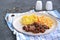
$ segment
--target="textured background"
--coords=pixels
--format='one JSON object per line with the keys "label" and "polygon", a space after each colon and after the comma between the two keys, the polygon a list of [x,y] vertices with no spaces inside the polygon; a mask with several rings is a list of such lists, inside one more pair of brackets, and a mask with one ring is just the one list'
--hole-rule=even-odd
{"label": "textured background", "polygon": [[[4,22],[4,17],[6,13],[3,13],[3,11],[5,11],[7,9],[15,7],[20,7],[22,10],[19,12],[24,12],[30,10],[30,7],[31,9],[34,5],[35,6],[37,0],[0,0],[0,40],[16,40],[15,34],[14,36],[13,34],[7,26],[5,20]],[[53,1],[54,9],[57,9],[60,13],[60,0],[51,0]],[[43,11],[45,8],[45,4],[47,0],[42,0],[43,2]]]}

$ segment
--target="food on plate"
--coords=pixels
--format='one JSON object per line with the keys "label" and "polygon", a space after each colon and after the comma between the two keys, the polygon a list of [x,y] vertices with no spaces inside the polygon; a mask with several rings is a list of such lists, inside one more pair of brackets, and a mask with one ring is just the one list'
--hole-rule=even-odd
{"label": "food on plate", "polygon": [[38,22],[42,24],[47,25],[49,27],[51,27],[53,24],[53,20],[51,18],[44,15],[40,16],[38,19],[40,20]]}
{"label": "food on plate", "polygon": [[26,15],[22,17],[21,23],[24,25],[30,24],[34,22],[33,21],[30,17],[29,19],[29,16]]}
{"label": "food on plate", "polygon": [[36,17],[39,17],[34,14],[33,14],[29,16],[28,15],[24,15],[22,18],[21,22],[23,25],[32,24],[33,22],[38,20],[38,18]]}
{"label": "food on plate", "polygon": [[24,15],[22,18],[20,22],[22,23],[23,26],[24,24],[23,29],[24,30],[28,32],[37,33],[44,33],[46,30],[51,28],[53,24],[53,20],[51,18],[44,15],[38,16],[36,14],[32,14],[30,15]]}
{"label": "food on plate", "polygon": [[49,29],[49,27],[45,25],[37,24],[39,23],[33,22],[35,23],[23,26],[23,30],[28,31],[26,32],[38,33],[44,33],[46,29]]}

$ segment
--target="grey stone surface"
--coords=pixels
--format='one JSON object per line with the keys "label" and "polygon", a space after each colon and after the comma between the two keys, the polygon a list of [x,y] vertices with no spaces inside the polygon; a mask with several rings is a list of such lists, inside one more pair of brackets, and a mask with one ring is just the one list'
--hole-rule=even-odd
{"label": "grey stone surface", "polygon": [[[2,12],[5,11],[7,9],[9,9],[15,7],[19,7],[23,9],[23,10],[20,11],[23,12],[30,10],[30,7],[31,9],[34,5],[35,6],[37,0],[0,0],[0,40],[16,40],[15,34],[14,36],[13,34],[9,28],[7,26],[6,21],[5,23],[4,19],[5,15],[7,14]],[[54,9],[57,9],[60,13],[60,0],[50,0],[53,1]],[[42,0],[43,2],[43,9],[45,9],[45,6],[44,6],[46,2],[47,1],[49,0]]]}

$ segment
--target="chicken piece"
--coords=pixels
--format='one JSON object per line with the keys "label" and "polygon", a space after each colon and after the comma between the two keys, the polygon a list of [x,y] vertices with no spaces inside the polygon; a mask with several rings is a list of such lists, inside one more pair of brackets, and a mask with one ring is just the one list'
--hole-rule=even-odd
{"label": "chicken piece", "polygon": [[36,29],[35,32],[35,33],[39,33],[40,31]]}
{"label": "chicken piece", "polygon": [[30,26],[29,30],[31,31],[35,31],[35,26]]}
{"label": "chicken piece", "polygon": [[30,29],[26,26],[24,26],[23,29],[24,30],[28,32],[29,30]]}
{"label": "chicken piece", "polygon": [[32,24],[36,27],[39,27],[39,24],[36,22],[35,22]]}
{"label": "chicken piece", "polygon": [[46,32],[45,31],[45,29],[40,29],[39,31],[42,33]]}
{"label": "chicken piece", "polygon": [[44,26],[44,29],[48,29],[50,28],[46,25],[42,25],[43,28]]}

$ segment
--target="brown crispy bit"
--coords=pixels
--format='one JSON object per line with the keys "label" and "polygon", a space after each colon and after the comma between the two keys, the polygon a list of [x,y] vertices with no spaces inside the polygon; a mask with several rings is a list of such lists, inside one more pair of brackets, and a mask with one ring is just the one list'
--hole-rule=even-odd
{"label": "brown crispy bit", "polygon": [[50,28],[46,25],[42,25],[45,29],[49,29]]}
{"label": "brown crispy bit", "polygon": [[40,29],[40,32],[43,33],[45,32],[45,29]]}
{"label": "brown crispy bit", "polygon": [[34,33],[39,33],[40,31],[39,30],[35,30],[36,32]]}
{"label": "brown crispy bit", "polygon": [[27,29],[25,28],[27,27],[23,26],[23,30]]}
{"label": "brown crispy bit", "polygon": [[39,24],[36,22],[35,22],[32,24],[36,27],[39,27]]}
{"label": "brown crispy bit", "polygon": [[26,25],[25,27],[24,25],[23,29],[28,32],[29,31]]}
{"label": "brown crispy bit", "polygon": [[33,31],[35,30],[35,26],[30,26],[30,30]]}

